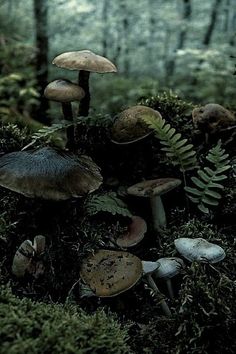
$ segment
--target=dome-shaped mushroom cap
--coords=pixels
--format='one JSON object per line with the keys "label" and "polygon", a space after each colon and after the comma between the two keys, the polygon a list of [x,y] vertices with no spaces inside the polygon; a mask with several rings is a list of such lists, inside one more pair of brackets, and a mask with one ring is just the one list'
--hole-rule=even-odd
{"label": "dome-shaped mushroom cap", "polygon": [[11,190],[22,194],[28,197],[37,197],[52,200],[65,200],[74,197],[82,196],[95,190],[102,184],[102,178],[99,167],[87,156],[82,156],[78,157],[74,155],[61,152],[49,147],[47,147],[31,151],[23,151],[15,152],[4,155],[0,158],[0,185]]}
{"label": "dome-shaped mushroom cap", "polygon": [[80,273],[82,280],[90,287],[94,294],[100,297],[110,297],[115,296],[133,287],[142,276],[142,261],[137,257],[127,252],[104,250],[99,250],[93,255],[83,261]]}
{"label": "dome-shaped mushroom cap", "polygon": [[115,65],[105,57],[98,55],[88,50],[83,50],[81,51],[65,52],[55,57],[52,63],[61,68],[72,70],[82,70],[92,72],[100,73],[117,72],[117,69]]}
{"label": "dome-shaped mushroom cap", "polygon": [[85,93],[83,89],[79,86],[73,83],[68,80],[64,80],[58,79],[48,84],[44,91],[44,95],[46,98],[50,100],[64,103],[68,102],[79,101],[85,96]]}
{"label": "dome-shaped mushroom cap", "polygon": [[127,189],[127,193],[131,195],[143,197],[147,197],[159,195],[159,196],[168,192],[177,187],[181,184],[181,180],[180,179],[170,178],[160,178],[162,179],[149,180],[143,181],[132,186]]}
{"label": "dome-shaped mushroom cap", "polygon": [[26,271],[30,269],[31,263],[31,259],[33,256],[35,251],[33,247],[32,242],[29,240],[25,240],[20,246],[16,252],[16,253],[13,259],[12,269],[12,273],[17,277],[22,277],[25,275]]}
{"label": "dome-shaped mushroom cap", "polygon": [[180,238],[174,241],[174,243],[176,248],[180,254],[188,260],[192,262],[193,261],[207,262],[212,263],[216,263],[224,259],[226,255],[225,254],[224,250],[219,246],[215,244],[209,242],[202,238],[197,238],[193,239],[189,238]]}
{"label": "dome-shaped mushroom cap", "polygon": [[127,144],[135,142],[141,140],[153,132],[145,123],[142,119],[142,117],[147,116],[153,116],[157,119],[161,117],[160,113],[147,106],[138,105],[129,108],[120,113],[116,119],[112,128],[112,142],[120,144]]}
{"label": "dome-shaped mushroom cap", "polygon": [[147,230],[147,225],[145,221],[145,220],[138,216],[132,216],[130,225],[128,227],[128,231],[116,239],[116,243],[118,246],[126,248],[135,246],[136,245],[143,239],[145,234]]}
{"label": "dome-shaped mushroom cap", "polygon": [[146,261],[142,261],[143,273],[145,275],[154,273],[159,268],[160,264],[158,262]]}
{"label": "dome-shaped mushroom cap", "polygon": [[160,266],[159,267],[155,273],[158,278],[171,278],[178,274],[183,266],[184,268],[184,264],[183,260],[177,257],[168,257],[164,258],[161,258],[157,260]]}

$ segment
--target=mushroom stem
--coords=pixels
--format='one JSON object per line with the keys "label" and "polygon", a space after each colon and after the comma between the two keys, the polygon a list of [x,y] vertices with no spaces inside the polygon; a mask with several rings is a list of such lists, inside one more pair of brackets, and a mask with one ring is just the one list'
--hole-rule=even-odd
{"label": "mushroom stem", "polygon": [[84,98],[81,99],[79,107],[79,115],[84,117],[88,116],[89,112],[90,98],[89,83],[89,79],[90,73],[89,71],[81,70],[80,70],[79,74],[78,83],[80,87],[84,90],[85,94]]}
{"label": "mushroom stem", "polygon": [[[65,119],[71,122],[73,122],[73,116],[72,107],[71,103],[67,103],[69,102],[65,103],[62,103],[62,107],[63,115]],[[74,146],[74,126],[72,125],[66,129],[67,139],[66,147],[69,149],[73,148]]]}
{"label": "mushroom stem", "polygon": [[163,204],[160,196],[154,196],[150,199],[153,218],[154,229],[160,232],[166,227],[166,216]]}
{"label": "mushroom stem", "polygon": [[173,291],[171,279],[167,279],[166,282],[170,298],[173,300],[174,298],[174,292]]}
{"label": "mushroom stem", "polygon": [[[155,293],[157,295],[158,295],[162,297],[163,295],[159,290],[156,284],[151,275],[152,274],[148,274],[147,277],[148,283],[149,285]],[[171,317],[171,312],[169,308],[169,307],[164,299],[163,298],[160,302],[160,304],[165,315],[169,317]]]}

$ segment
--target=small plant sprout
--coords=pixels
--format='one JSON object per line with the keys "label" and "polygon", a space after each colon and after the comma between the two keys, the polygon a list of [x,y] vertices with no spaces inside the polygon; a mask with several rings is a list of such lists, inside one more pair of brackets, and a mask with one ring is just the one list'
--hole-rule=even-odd
{"label": "small plant sprout", "polygon": [[157,259],[157,263],[159,263],[159,266],[155,273],[156,278],[161,278],[165,280],[167,285],[168,291],[171,299],[174,299],[174,294],[172,286],[171,278],[178,274],[179,274],[180,270],[184,267],[184,263],[182,259],[175,257],[168,257],[164,258]]}
{"label": "small plant sprout", "polygon": [[213,264],[221,261],[225,258],[226,254],[222,247],[215,244],[209,242],[202,238],[193,238],[195,239],[187,238],[179,238],[174,241],[175,246],[178,252],[186,259],[191,262],[195,261],[202,262],[211,263]]}
{"label": "small plant sprout", "polygon": [[126,248],[132,247],[135,246],[142,241],[147,230],[147,225],[145,221],[145,220],[138,216],[132,216],[131,218],[131,222],[128,226],[128,230],[124,234],[120,236],[116,239],[116,243],[119,247]]}
{"label": "small plant sprout", "polygon": [[138,183],[132,186],[127,189],[128,194],[135,196],[144,197],[149,197],[150,199],[153,218],[153,224],[155,230],[161,233],[166,226],[166,216],[164,208],[161,197],[161,195],[165,194],[177,187],[181,184],[181,180],[173,178],[160,178],[162,179],[149,180]]}

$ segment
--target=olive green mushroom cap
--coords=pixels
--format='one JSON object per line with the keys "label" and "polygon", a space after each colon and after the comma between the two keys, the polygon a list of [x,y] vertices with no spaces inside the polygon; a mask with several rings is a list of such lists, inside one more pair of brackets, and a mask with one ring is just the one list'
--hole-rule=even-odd
{"label": "olive green mushroom cap", "polygon": [[128,194],[136,196],[144,197],[159,196],[160,196],[168,192],[177,187],[181,184],[181,180],[180,179],[170,178],[160,178],[162,179],[147,180],[136,184],[132,186],[127,189]]}
{"label": "olive green mushroom cap", "polygon": [[129,108],[120,113],[116,119],[112,128],[112,142],[119,144],[127,144],[135,142],[140,140],[151,134],[152,130],[148,127],[142,119],[142,117],[147,116],[153,116],[158,119],[161,118],[160,113],[147,106],[138,105]]}
{"label": "olive green mushroom cap", "polygon": [[48,84],[44,91],[44,95],[47,99],[58,102],[67,103],[75,101],[80,101],[85,95],[85,93],[83,89],[79,86],[73,83],[68,80],[64,80],[58,79]]}
{"label": "olive green mushroom cap", "polygon": [[0,185],[11,190],[32,198],[36,197],[51,200],[65,200],[74,197],[82,196],[92,192],[98,188],[102,182],[102,178],[99,167],[87,156],[82,156],[78,157],[75,155],[59,151],[49,147],[45,147],[40,149],[29,151],[23,151],[15,152],[3,155],[0,159]]}
{"label": "olive green mushroom cap", "polygon": [[83,261],[80,273],[82,280],[89,286],[96,296],[101,297],[110,297],[115,296],[133,287],[142,276],[142,261],[137,257],[127,252],[106,250],[100,250]]}
{"label": "olive green mushroom cap", "polygon": [[145,234],[147,230],[147,225],[144,219],[138,216],[132,216],[130,226],[129,224],[127,232],[117,238],[116,243],[118,246],[126,248],[135,246],[136,245],[143,239]]}
{"label": "olive green mushroom cap", "polygon": [[111,61],[104,57],[96,54],[89,50],[83,50],[81,51],[65,52],[55,57],[52,63],[61,68],[72,70],[82,70],[91,72],[102,73],[117,72],[117,68]]}

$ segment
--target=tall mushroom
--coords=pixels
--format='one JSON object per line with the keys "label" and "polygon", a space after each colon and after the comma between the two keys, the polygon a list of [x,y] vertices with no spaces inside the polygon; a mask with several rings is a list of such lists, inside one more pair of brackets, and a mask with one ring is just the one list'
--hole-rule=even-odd
{"label": "tall mushroom", "polygon": [[[63,80],[55,80],[48,84],[44,91],[44,95],[47,99],[58,102],[62,103],[62,108],[64,119],[73,122],[73,115],[71,102],[76,101],[80,101],[85,95],[84,90],[79,86],[73,83],[68,80]],[[67,146],[70,150],[74,145],[74,128],[75,127],[71,126],[67,128]]]}
{"label": "tall mushroom", "polygon": [[89,50],[84,50],[80,51],[66,52],[55,57],[52,63],[59,67],[71,70],[75,70],[79,71],[79,75],[78,82],[79,86],[84,90],[85,96],[80,102],[79,112],[80,116],[87,116],[89,112],[90,97],[89,84],[89,80],[90,72],[100,73],[104,73],[117,72],[116,66],[110,61],[106,58],[96,54]]}
{"label": "tall mushroom", "polygon": [[148,180],[135,184],[127,189],[128,194],[135,196],[144,197],[148,197],[150,198],[153,220],[154,229],[161,233],[166,226],[166,216],[163,204],[161,199],[161,195],[167,193],[181,184],[181,180],[173,178],[160,178],[162,179]]}

